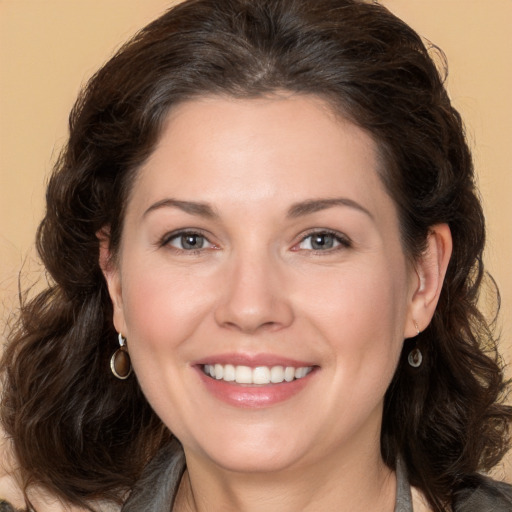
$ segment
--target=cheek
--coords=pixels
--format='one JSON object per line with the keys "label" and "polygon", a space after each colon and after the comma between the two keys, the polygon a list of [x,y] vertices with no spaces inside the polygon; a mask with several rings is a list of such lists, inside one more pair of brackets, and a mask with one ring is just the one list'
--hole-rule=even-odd
{"label": "cheek", "polygon": [[130,338],[131,346],[142,345],[147,349],[158,351],[178,346],[181,342],[189,337],[200,321],[212,300],[212,289],[210,281],[204,276],[192,275],[185,269],[173,268],[168,265],[149,267],[143,264],[139,265],[135,263],[131,265],[132,272],[124,277],[122,289],[123,310],[127,327],[127,334]]}
{"label": "cheek", "polygon": [[407,295],[406,276],[403,271],[390,265],[369,265],[364,268],[352,268],[340,274],[331,274],[329,280],[322,279],[323,286],[309,286],[310,293],[303,296],[302,305],[303,314],[312,319],[316,328],[329,343],[329,348],[337,362],[337,367],[343,369],[344,375],[354,379],[389,379],[394,371],[403,342],[404,325],[407,311]]}
{"label": "cheek", "polygon": [[350,267],[344,268],[342,272],[327,272],[326,275],[311,279],[309,283],[303,283],[302,287],[304,291],[302,299],[305,313],[314,311],[316,316],[323,321],[333,326],[337,325],[340,329],[340,335],[347,330],[366,328],[373,330],[378,329],[393,329],[397,327],[397,320],[403,319],[405,315],[407,296],[406,280],[403,272],[383,264],[356,268]]}

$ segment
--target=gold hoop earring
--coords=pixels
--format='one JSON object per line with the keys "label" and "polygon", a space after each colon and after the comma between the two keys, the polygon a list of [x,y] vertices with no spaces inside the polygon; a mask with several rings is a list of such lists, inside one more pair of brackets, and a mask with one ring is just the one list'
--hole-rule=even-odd
{"label": "gold hoop earring", "polygon": [[112,372],[114,376],[121,380],[125,380],[131,375],[132,371],[132,367],[130,357],[126,345],[126,340],[120,332],[118,338],[120,347],[114,352],[110,360],[110,367]]}

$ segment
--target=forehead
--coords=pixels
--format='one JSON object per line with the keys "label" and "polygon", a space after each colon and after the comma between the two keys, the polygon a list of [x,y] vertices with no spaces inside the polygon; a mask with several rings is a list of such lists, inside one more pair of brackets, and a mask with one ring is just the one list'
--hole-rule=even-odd
{"label": "forehead", "polygon": [[369,134],[335,113],[326,102],[316,97],[284,94],[254,99],[237,99],[221,97],[205,97],[185,102],[175,107],[168,116],[155,149],[140,170],[135,188],[147,194],[152,188],[154,192],[189,195],[200,193],[206,200],[238,195],[243,192],[247,200],[251,190],[253,200],[259,195],[285,193],[295,200],[302,200],[301,195],[332,195],[334,188],[357,194],[371,202],[375,191],[384,191],[379,176],[379,160],[377,146]]}

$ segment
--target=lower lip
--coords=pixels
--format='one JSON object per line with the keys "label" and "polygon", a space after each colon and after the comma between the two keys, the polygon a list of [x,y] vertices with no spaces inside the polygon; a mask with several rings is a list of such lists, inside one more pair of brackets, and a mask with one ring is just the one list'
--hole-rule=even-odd
{"label": "lower lip", "polygon": [[298,393],[309,383],[311,378],[316,371],[316,368],[303,378],[277,384],[261,385],[257,386],[245,385],[214,379],[208,376],[198,367],[198,373],[207,390],[218,399],[228,404],[236,407],[253,409],[269,407],[275,404],[288,400]]}

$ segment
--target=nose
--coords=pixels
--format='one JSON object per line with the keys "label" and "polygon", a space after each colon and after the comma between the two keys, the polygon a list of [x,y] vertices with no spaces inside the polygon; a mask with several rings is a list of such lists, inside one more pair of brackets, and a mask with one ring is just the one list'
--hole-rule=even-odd
{"label": "nose", "polygon": [[223,292],[215,312],[215,320],[220,326],[249,334],[253,334],[260,331],[276,331],[287,327],[293,322],[294,316],[293,310],[286,293],[284,270],[268,256],[258,256],[253,255],[247,257],[239,256],[236,260],[230,262],[228,275],[223,284]]}

